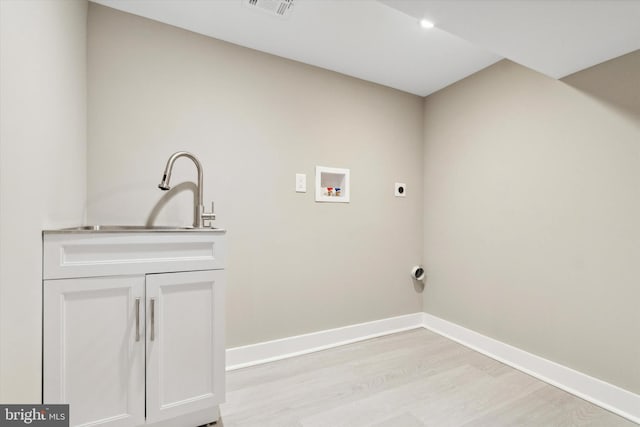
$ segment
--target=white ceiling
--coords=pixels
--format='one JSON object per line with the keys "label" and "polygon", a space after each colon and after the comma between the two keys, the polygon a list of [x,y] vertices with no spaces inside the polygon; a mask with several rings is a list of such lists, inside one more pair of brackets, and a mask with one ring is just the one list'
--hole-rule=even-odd
{"label": "white ceiling", "polygon": [[640,1],[634,0],[476,0],[380,0],[386,4],[417,18],[426,17],[442,29],[467,40],[478,46],[554,78],[561,78],[581,70],[640,48]]}
{"label": "white ceiling", "polygon": [[[640,0],[387,0],[296,0],[291,14],[284,19],[242,4],[242,0],[91,0],[94,2],[219,39],[377,83],[422,96],[428,95],[505,57],[540,72],[558,78],[640,48]],[[428,17],[437,27],[426,31],[418,26],[418,18]]]}

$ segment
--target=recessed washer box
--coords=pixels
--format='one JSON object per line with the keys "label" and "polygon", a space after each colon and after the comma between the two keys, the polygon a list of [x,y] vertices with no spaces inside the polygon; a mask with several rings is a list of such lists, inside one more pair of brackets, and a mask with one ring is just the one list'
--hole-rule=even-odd
{"label": "recessed washer box", "polygon": [[320,166],[316,166],[315,195],[316,202],[348,203],[350,200],[350,169]]}

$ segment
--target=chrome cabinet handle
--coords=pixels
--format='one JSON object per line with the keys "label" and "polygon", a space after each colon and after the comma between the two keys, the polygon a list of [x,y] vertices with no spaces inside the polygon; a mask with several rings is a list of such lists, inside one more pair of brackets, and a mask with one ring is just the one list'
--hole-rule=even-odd
{"label": "chrome cabinet handle", "polygon": [[151,298],[151,310],[150,317],[151,327],[150,336],[150,340],[153,341],[155,340],[155,298]]}
{"label": "chrome cabinet handle", "polygon": [[140,341],[140,306],[141,298],[136,298],[135,302],[136,316],[136,336],[135,340],[136,342]]}

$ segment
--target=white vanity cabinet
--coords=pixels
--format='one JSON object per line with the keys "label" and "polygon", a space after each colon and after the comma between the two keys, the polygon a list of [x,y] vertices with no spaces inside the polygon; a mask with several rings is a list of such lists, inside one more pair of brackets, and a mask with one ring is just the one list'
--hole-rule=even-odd
{"label": "white vanity cabinet", "polygon": [[224,232],[219,230],[165,231],[129,232],[47,231],[43,233],[44,262],[43,275],[44,308],[43,321],[43,403],[70,403],[70,426],[124,426],[193,427],[216,421],[219,416],[218,405],[224,401],[224,297],[225,283],[224,260]]}
{"label": "white vanity cabinet", "polygon": [[[141,314],[144,295],[144,276],[106,277],[44,280],[43,403],[70,403],[70,425],[138,426],[145,423],[145,348],[144,335],[136,341],[136,307],[139,301]],[[140,333],[144,334],[144,328],[142,324]]]}
{"label": "white vanity cabinet", "polygon": [[147,314],[147,324],[150,328],[146,335],[147,354],[146,407],[147,421],[151,423],[185,415],[217,406],[224,398],[224,343],[219,341],[224,333],[222,320],[215,317],[223,311],[223,271],[198,271],[163,274],[151,274],[146,276],[146,291],[149,310]]}

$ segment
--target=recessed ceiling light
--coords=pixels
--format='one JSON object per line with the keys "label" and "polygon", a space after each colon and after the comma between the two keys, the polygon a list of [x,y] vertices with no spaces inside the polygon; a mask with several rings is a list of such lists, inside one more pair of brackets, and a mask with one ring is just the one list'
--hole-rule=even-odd
{"label": "recessed ceiling light", "polygon": [[432,22],[425,19],[421,19],[420,22],[420,26],[425,29],[429,29],[434,28],[435,25]]}

